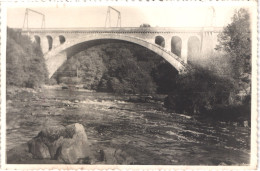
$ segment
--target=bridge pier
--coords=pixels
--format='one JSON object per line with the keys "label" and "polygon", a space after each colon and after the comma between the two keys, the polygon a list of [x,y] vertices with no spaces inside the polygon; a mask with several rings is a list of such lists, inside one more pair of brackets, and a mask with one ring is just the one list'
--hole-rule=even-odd
{"label": "bridge pier", "polygon": [[164,47],[167,51],[171,52],[171,38],[165,37],[165,47]]}
{"label": "bridge pier", "polygon": [[41,46],[43,54],[47,53],[49,50],[49,45],[47,37],[43,36],[45,37],[41,37]]}
{"label": "bridge pier", "polygon": [[57,36],[53,38],[53,48],[55,48],[59,46],[60,45],[60,41],[58,36]]}
{"label": "bridge pier", "polygon": [[185,63],[187,63],[188,53],[188,38],[183,38],[182,41],[181,56],[181,57]]}
{"label": "bridge pier", "polygon": [[214,48],[216,47],[218,40],[217,42],[218,37],[217,39],[217,34],[212,31],[210,32],[205,32],[201,33],[203,34],[202,38],[203,37],[201,44],[201,53],[202,53],[204,58],[206,58],[206,57],[211,55],[215,50]]}

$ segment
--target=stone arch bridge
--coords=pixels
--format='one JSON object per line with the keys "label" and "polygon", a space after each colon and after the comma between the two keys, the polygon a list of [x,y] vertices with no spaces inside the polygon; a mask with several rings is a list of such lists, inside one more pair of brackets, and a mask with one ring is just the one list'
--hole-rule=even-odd
{"label": "stone arch bridge", "polygon": [[69,58],[79,52],[93,46],[104,43],[113,42],[128,42],[142,46],[158,54],[171,64],[179,73],[185,73],[187,68],[187,62],[194,60],[194,58],[198,57],[200,58],[205,56],[213,51],[217,41],[217,36],[221,30],[221,28],[171,28],[153,27],[143,28],[137,27],[139,28],[97,28],[63,29],[59,28],[51,29],[37,29],[23,30],[22,34],[30,36],[32,40],[40,44],[45,58],[50,79],[57,69]]}

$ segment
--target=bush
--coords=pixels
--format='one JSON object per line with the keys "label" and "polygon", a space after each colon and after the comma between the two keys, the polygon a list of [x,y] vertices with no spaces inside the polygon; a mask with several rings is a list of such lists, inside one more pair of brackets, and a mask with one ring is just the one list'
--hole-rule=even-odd
{"label": "bush", "polygon": [[206,112],[206,111],[214,109],[215,106],[220,105],[228,105],[230,100],[230,93],[233,87],[233,83],[229,80],[219,77],[215,75],[209,71],[204,69],[195,69],[195,70],[185,75],[181,75],[177,77],[176,83],[176,87],[174,91],[165,99],[165,106],[168,108],[173,110],[178,113],[198,114]]}

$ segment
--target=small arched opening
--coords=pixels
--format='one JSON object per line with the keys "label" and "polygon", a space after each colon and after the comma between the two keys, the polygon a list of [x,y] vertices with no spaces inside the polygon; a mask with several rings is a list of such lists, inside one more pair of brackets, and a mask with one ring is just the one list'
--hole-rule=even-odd
{"label": "small arched opening", "polygon": [[188,53],[187,62],[190,63],[194,63],[198,58],[200,54],[200,41],[198,37],[194,36],[193,36],[189,38],[188,41]]}
{"label": "small arched opening", "polygon": [[177,36],[173,36],[171,40],[171,52],[180,57],[181,57],[182,42],[181,38]]}
{"label": "small arched opening", "polygon": [[41,44],[41,40],[39,36],[37,35],[35,35],[34,38],[35,38],[35,42],[40,45]]}
{"label": "small arched opening", "polygon": [[156,36],[155,39],[155,44],[156,44],[162,47],[165,47],[165,39],[161,36]]}
{"label": "small arched opening", "polygon": [[64,36],[63,35],[59,35],[59,39],[60,43],[61,44],[65,43],[66,40]]}
{"label": "small arched opening", "polygon": [[50,51],[52,49],[53,43],[53,38],[50,36],[48,35],[46,36],[48,40],[48,46],[49,44],[48,50]]}

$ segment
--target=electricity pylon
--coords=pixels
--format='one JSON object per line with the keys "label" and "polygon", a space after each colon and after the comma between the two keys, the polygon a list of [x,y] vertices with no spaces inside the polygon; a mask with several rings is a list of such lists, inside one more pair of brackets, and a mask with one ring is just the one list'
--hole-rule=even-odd
{"label": "electricity pylon", "polygon": [[41,27],[42,29],[45,28],[45,15],[41,13],[31,9],[27,8],[26,9],[24,18],[23,29],[25,28],[25,22],[27,26],[27,31],[29,27],[28,25],[29,21],[28,19],[29,19],[28,15],[29,17],[29,12],[32,12],[38,14],[42,16],[42,22]]}
{"label": "electricity pylon", "polygon": [[108,6],[108,7],[105,23],[105,27],[107,27],[107,21],[110,28],[111,26],[111,10],[115,11],[115,13],[116,11],[118,15],[116,27],[121,27],[121,15],[119,11],[114,8],[110,6]]}
{"label": "electricity pylon", "polygon": [[215,25],[216,14],[215,9],[212,5],[211,7],[209,7],[205,16],[206,16],[205,19],[204,27],[214,27]]}

